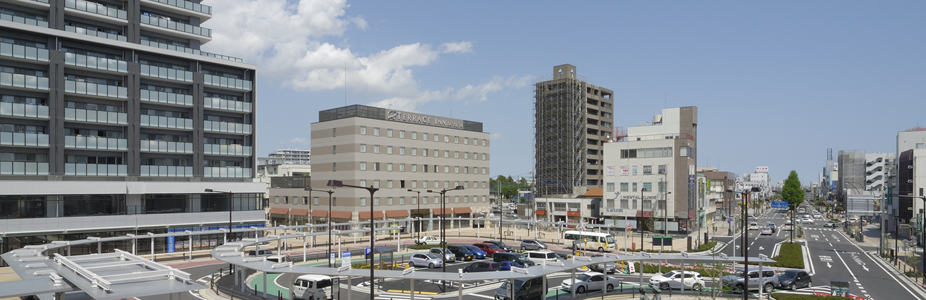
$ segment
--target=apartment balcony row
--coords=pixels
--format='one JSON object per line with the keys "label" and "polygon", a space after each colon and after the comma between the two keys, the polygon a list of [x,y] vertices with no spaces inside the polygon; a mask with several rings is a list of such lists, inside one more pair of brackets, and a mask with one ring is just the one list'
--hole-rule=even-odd
{"label": "apartment balcony row", "polygon": [[152,41],[143,40],[139,42],[141,45],[181,52],[199,55],[217,58],[227,60],[238,62],[243,62],[243,59],[234,57],[211,53],[195,49],[169,44],[156,42]]}
{"label": "apartment balcony row", "polygon": [[174,105],[185,106],[193,106],[193,96],[191,95],[163,92],[147,90],[140,90],[140,100],[146,102]]}
{"label": "apartment balcony row", "polygon": [[252,146],[234,145],[206,144],[205,144],[204,150],[204,154],[209,155],[216,155],[239,156],[250,156],[252,153]]}
{"label": "apartment balcony row", "polygon": [[[141,2],[144,4],[148,4],[157,3],[165,5],[170,7],[159,6],[159,7],[170,10],[172,10],[168,8],[172,7],[195,13],[204,21],[205,21],[211,17],[211,12],[212,8],[210,6],[192,2],[188,1],[178,0],[142,0]],[[185,11],[179,11],[175,10],[175,12],[183,13]]]}
{"label": "apartment balcony row", "polygon": [[0,163],[0,175],[32,175],[43,176],[49,174],[49,167],[47,162],[11,162],[5,161]]}
{"label": "apartment balcony row", "polygon": [[105,6],[101,4],[79,0],[65,0],[65,7],[67,8],[102,16],[123,20],[127,20],[127,12],[124,10]]}
{"label": "apartment balcony row", "polygon": [[248,135],[252,133],[252,124],[246,124],[238,123],[215,121],[204,121],[204,130],[207,131],[225,133],[243,134]]}
{"label": "apartment balcony row", "polygon": [[127,150],[128,139],[126,139],[91,136],[65,136],[65,148],[70,149],[104,150],[110,150],[123,151]]}
{"label": "apartment balcony row", "polygon": [[49,119],[49,110],[48,106],[17,103],[12,103],[2,102],[0,105],[0,116],[26,118]]}
{"label": "apartment balcony row", "polygon": [[65,163],[65,175],[76,176],[126,176],[127,172],[127,165],[115,164],[100,164],[78,163]]}
{"label": "apartment balcony row", "polygon": [[0,14],[0,20],[13,22],[18,23],[35,26],[46,28],[48,28],[48,22],[46,21],[33,18],[27,18],[19,16],[15,16],[6,14]]}
{"label": "apartment balcony row", "polygon": [[120,60],[96,57],[72,53],[65,53],[65,64],[68,65],[91,69],[116,73],[127,73],[127,62]]}
{"label": "apartment balcony row", "polygon": [[[70,149],[127,151],[128,139],[99,137],[93,136],[65,136],[65,148]],[[7,132],[0,132],[0,145],[5,146],[32,147],[49,147],[49,135],[37,133]],[[143,140],[139,142],[141,152],[171,153],[182,154],[194,154],[193,143],[149,140]],[[251,156],[252,146],[205,144],[204,154],[209,155],[236,156]]]}
{"label": "apartment balcony row", "polygon": [[252,104],[248,102],[241,101],[229,100],[218,98],[214,98],[208,97],[204,99],[204,106],[207,108],[230,111],[239,112],[244,112],[248,113],[252,112]]}
{"label": "apartment balcony row", "polygon": [[248,80],[239,79],[208,74],[204,74],[204,83],[208,85],[227,88],[232,89],[250,91],[252,90],[252,82]]}
{"label": "apartment balcony row", "polygon": [[161,31],[166,34],[177,35],[176,33],[180,33],[179,37],[190,38],[199,40],[203,43],[207,42],[211,40],[211,29],[205,28],[197,26],[178,22],[163,18],[145,15],[140,15],[140,23],[144,25],[150,25],[157,28],[168,29],[168,31]]}
{"label": "apartment balcony row", "polygon": [[13,132],[0,132],[0,145],[7,146],[34,147],[49,147],[49,134],[35,133]]}
{"label": "apartment balcony row", "polygon": [[193,72],[155,66],[147,65],[141,65],[141,69],[140,72],[142,76],[154,77],[155,78],[174,80],[186,82],[193,82]]}
{"label": "apartment balcony row", "polygon": [[228,167],[204,167],[204,172],[203,177],[220,178],[248,178],[252,177],[252,168]]}
{"label": "apartment balcony row", "polygon": [[88,30],[85,28],[66,25],[65,27],[65,31],[92,36],[114,40],[126,42],[128,38],[124,35],[117,34],[94,30]]}
{"label": "apartment balcony row", "polygon": [[0,56],[1,56],[18,60],[32,61],[45,62],[49,62],[49,50],[21,45],[11,44],[13,43],[0,42]]}
{"label": "apartment balcony row", "polygon": [[173,129],[192,130],[193,128],[193,120],[186,118],[169,117],[163,116],[141,115],[140,118],[140,122],[141,126],[154,127]]}
{"label": "apartment balcony row", "polygon": [[193,167],[187,166],[168,166],[146,165],[141,165],[140,176],[147,177],[193,177]]}
{"label": "apartment balcony row", "polygon": [[100,123],[118,125],[127,125],[127,113],[104,111],[68,108],[65,108],[65,120],[70,121],[96,123]]}
{"label": "apartment balcony row", "polygon": [[68,80],[65,80],[65,93],[68,93],[81,95],[110,98],[127,99],[127,89],[126,87],[93,83]]}
{"label": "apartment balcony row", "polygon": [[185,142],[173,142],[169,141],[149,140],[141,140],[140,143],[140,151],[145,152],[171,153],[186,154],[192,154],[194,151],[193,147],[193,143]]}
{"label": "apartment balcony row", "polygon": [[46,77],[41,77],[30,75],[0,72],[0,86],[20,89],[49,91],[49,79]]}
{"label": "apartment balcony row", "polygon": [[[105,164],[71,163],[65,163],[65,175],[70,176],[127,176],[127,165]],[[24,175],[45,176],[49,175],[49,164],[46,162],[0,162],[0,175]],[[140,176],[152,177],[193,177],[192,167],[158,166],[151,166],[143,165],[141,168]],[[251,168],[223,167],[206,167],[204,177],[223,178],[251,178]]]}

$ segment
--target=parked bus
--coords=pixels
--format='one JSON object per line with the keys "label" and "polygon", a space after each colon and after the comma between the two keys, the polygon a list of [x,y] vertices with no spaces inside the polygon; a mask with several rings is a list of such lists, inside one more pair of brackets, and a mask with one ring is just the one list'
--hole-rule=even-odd
{"label": "parked bus", "polygon": [[614,238],[610,235],[611,234],[585,231],[564,231],[564,240],[568,241],[572,240],[572,248],[575,250],[586,250],[588,249],[597,250],[601,252],[606,251],[615,251],[615,243]]}

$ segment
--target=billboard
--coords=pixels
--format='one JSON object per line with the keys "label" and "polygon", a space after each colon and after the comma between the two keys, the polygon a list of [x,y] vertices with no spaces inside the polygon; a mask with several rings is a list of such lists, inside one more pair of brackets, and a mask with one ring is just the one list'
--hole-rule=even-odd
{"label": "billboard", "polygon": [[757,166],[756,169],[756,173],[768,173],[768,166]]}

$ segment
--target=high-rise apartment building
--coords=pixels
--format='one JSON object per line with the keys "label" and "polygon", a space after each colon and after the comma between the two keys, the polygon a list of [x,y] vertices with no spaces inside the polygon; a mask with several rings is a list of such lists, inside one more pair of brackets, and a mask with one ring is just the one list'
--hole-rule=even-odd
{"label": "high-rise apartment building", "polygon": [[[199,47],[211,40],[211,30],[200,25],[211,17],[211,8],[196,1],[138,0],[32,0],[4,2],[0,9],[0,238],[0,253],[32,244],[137,233],[213,229],[223,226],[263,226],[264,214],[260,203],[263,185],[251,182],[254,176],[255,110],[255,67],[236,58],[201,51]],[[192,245],[163,238],[155,240],[156,253],[192,248],[203,250],[222,242],[220,236],[197,236]],[[103,243],[104,250],[133,248],[121,243]],[[150,243],[138,243],[138,251],[150,251]],[[75,247],[70,254],[83,254],[91,250]]]}
{"label": "high-rise apartment building", "polygon": [[603,144],[611,138],[613,129],[613,91],[587,83],[585,79],[577,75],[575,66],[566,64],[554,67],[553,78],[535,83],[535,151],[536,191],[539,197],[558,195],[581,195],[589,188],[601,188],[603,172],[601,161],[603,156]]}

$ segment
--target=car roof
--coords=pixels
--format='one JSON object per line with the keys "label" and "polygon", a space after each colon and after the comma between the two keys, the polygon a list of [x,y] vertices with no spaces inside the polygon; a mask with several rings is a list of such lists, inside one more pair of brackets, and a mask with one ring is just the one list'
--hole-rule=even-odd
{"label": "car roof", "polygon": [[306,280],[310,280],[314,281],[326,279],[331,279],[331,277],[329,276],[314,274],[305,274],[307,275],[302,275],[297,278],[298,279]]}
{"label": "car roof", "polygon": [[603,273],[597,272],[586,272],[583,274],[592,276],[599,275],[604,275]]}

